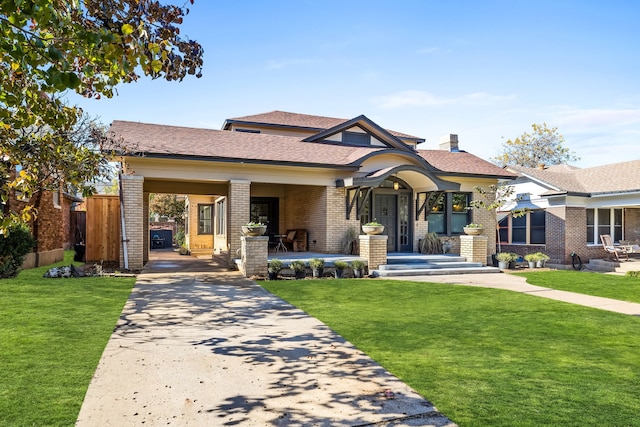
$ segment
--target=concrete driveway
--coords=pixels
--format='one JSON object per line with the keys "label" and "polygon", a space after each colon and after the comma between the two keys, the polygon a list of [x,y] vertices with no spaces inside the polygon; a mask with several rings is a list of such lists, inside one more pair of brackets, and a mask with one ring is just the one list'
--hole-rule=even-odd
{"label": "concrete driveway", "polygon": [[455,426],[428,401],[317,320],[263,290],[260,286],[234,272],[228,272],[206,260],[178,256],[174,252],[152,251],[153,257],[140,275],[101,359],[82,406],[76,426],[368,426]]}

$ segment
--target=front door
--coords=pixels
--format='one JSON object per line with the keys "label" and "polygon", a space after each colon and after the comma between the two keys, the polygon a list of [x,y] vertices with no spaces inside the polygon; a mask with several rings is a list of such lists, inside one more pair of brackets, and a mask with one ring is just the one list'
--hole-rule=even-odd
{"label": "front door", "polygon": [[410,224],[409,220],[410,204],[410,193],[401,192],[396,190],[392,193],[388,193],[384,190],[377,190],[374,199],[374,216],[375,220],[385,226],[385,233],[388,237],[387,246],[387,252],[411,252],[412,250],[410,235]]}
{"label": "front door", "polygon": [[253,222],[259,222],[267,225],[266,235],[272,236],[273,235],[278,234],[279,222],[279,199],[272,197],[251,197],[250,206],[250,220]]}

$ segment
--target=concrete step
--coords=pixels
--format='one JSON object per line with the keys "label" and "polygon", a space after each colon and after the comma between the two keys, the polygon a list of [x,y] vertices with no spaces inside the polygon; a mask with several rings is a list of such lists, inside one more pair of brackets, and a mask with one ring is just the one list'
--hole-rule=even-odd
{"label": "concrete step", "polygon": [[485,273],[500,273],[500,269],[495,267],[470,266],[468,267],[455,267],[449,268],[445,267],[425,269],[427,268],[415,269],[385,269],[381,268],[370,272],[374,277],[389,277],[412,276],[444,275],[458,274]]}
{"label": "concrete step", "polygon": [[482,267],[482,263],[475,263],[463,261],[448,261],[444,262],[434,262],[418,263],[396,264],[392,264],[380,265],[378,269],[387,271],[410,270],[416,270],[452,268],[473,268]]}

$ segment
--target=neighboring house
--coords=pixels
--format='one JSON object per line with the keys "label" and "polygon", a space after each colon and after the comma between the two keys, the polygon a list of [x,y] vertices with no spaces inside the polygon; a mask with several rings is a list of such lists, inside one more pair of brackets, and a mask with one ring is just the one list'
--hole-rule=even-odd
{"label": "neighboring house", "polygon": [[[188,194],[187,242],[193,253],[218,253],[230,261],[237,254],[241,244],[241,226],[250,221],[266,222],[271,237],[293,229],[305,229],[309,252],[338,253],[342,250],[342,240],[350,228],[359,229],[361,224],[375,219],[386,226],[387,252],[414,252],[418,250],[418,241],[431,229],[450,242],[454,252],[464,225],[471,222],[483,222],[488,230],[496,229],[490,212],[466,209],[474,195],[474,186],[488,186],[504,179],[514,179],[515,175],[458,148],[457,135],[449,135],[436,150],[416,149],[422,138],[384,129],[363,115],[349,120],[274,111],[268,113],[225,120],[222,131],[120,121],[113,121],[110,131],[113,136],[136,148],[136,154],[123,157],[123,191],[128,263],[131,269],[141,268],[149,255],[148,206],[149,194],[154,192]],[[489,231],[488,255],[494,252],[495,236]]]}
{"label": "neighboring house", "polygon": [[571,265],[571,252],[578,254],[584,263],[592,258],[603,258],[605,254],[599,236],[605,234],[611,235],[616,243],[627,240],[632,241],[640,239],[640,160],[632,161],[582,169],[565,165],[535,168],[508,166],[506,170],[519,174],[519,178],[511,183],[520,201],[505,206],[503,210],[508,211],[519,207],[527,208],[527,214],[519,219],[501,214],[500,227],[502,251],[510,251],[523,255],[530,252],[543,251],[551,257],[550,264],[561,265]]}
{"label": "neighboring house", "polygon": [[[70,249],[74,242],[70,241],[74,234],[70,231],[71,223],[71,212],[78,203],[83,200],[61,191],[47,191],[42,191],[37,217],[38,225],[38,232],[34,237],[37,241],[37,251],[28,254],[22,268],[30,268],[47,265],[64,260],[64,250]],[[4,208],[8,211],[19,212],[25,207],[34,203],[35,196],[27,198],[13,192]],[[33,219],[29,224],[33,233],[34,225]]]}

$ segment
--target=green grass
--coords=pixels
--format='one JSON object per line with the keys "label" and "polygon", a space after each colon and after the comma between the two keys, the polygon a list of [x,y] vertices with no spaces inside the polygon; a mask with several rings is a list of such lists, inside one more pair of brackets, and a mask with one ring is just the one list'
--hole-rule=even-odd
{"label": "green grass", "polygon": [[540,272],[516,273],[515,275],[526,277],[528,283],[539,286],[585,294],[622,300],[632,302],[640,303],[640,278],[589,272],[569,271],[542,271]]}
{"label": "green grass", "polygon": [[[46,279],[41,277],[50,266],[23,271],[17,278],[0,280],[0,426],[70,426],[74,425],[88,386],[102,353],[135,281],[135,278],[121,278],[93,277],[69,279]],[[69,265],[72,261],[73,253],[69,251],[60,265]]]}
{"label": "green grass", "polygon": [[346,280],[273,281],[262,283],[265,288],[323,321],[435,404],[438,409],[462,426],[584,426],[589,425],[640,426],[640,318],[602,311],[507,291],[451,285],[384,280]]}

